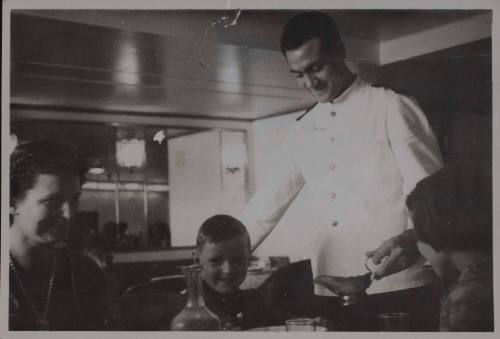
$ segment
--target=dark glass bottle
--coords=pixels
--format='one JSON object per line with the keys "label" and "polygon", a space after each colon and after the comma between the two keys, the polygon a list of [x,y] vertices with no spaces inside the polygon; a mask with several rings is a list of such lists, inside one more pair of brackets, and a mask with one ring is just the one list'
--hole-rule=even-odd
{"label": "dark glass bottle", "polygon": [[203,296],[203,292],[201,276],[201,266],[197,265],[194,265],[183,268],[183,272],[186,278],[188,299],[185,307],[179,314],[175,316],[171,322],[170,327],[170,331],[221,331],[221,323],[219,318],[206,307]]}

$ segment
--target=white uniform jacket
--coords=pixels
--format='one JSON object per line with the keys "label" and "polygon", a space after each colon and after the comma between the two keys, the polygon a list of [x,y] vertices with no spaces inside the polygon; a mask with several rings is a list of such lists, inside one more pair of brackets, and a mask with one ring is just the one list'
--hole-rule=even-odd
{"label": "white uniform jacket", "polygon": [[[284,165],[281,172],[268,180],[266,185],[259,187],[240,217],[249,230],[253,246],[257,246],[275,226],[288,207],[300,191],[305,194],[311,221],[307,226],[311,236],[303,241],[310,249],[314,275],[352,276],[365,273],[365,252],[376,248],[385,240],[404,231],[409,224],[405,201],[407,195],[415,186],[418,181],[441,168],[442,160],[438,144],[425,116],[416,102],[389,89],[374,87],[358,77],[353,84],[331,103],[319,103],[292,126],[284,145]],[[377,281],[368,289],[368,293],[379,293],[426,285],[436,277],[423,266],[423,259],[406,270]],[[316,286],[316,294],[331,295],[326,289]]]}

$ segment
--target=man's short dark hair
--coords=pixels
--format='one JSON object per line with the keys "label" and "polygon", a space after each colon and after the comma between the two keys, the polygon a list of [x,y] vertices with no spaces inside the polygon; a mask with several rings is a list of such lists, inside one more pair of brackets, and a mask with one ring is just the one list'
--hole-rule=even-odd
{"label": "man's short dark hair", "polygon": [[85,160],[77,149],[67,144],[49,141],[36,141],[18,145],[11,154],[10,159],[10,205],[12,206],[18,201],[24,198],[25,193],[34,186],[36,177],[41,174],[73,174],[79,178],[81,186],[85,181],[85,176],[88,170],[87,164]]}
{"label": "man's short dark hair", "polygon": [[416,235],[419,240],[430,245],[437,251],[446,250],[465,250],[472,249],[490,251],[492,247],[492,184],[491,173],[473,165],[448,165],[443,169],[420,181],[408,197],[406,203],[412,215]]}
{"label": "man's short dark hair", "polygon": [[250,246],[250,238],[246,227],[237,219],[229,215],[219,214],[220,215],[215,215],[209,218],[200,226],[197,237],[197,248],[199,249],[207,243],[216,243],[233,239],[243,234],[248,239],[248,243]]}
{"label": "man's short dark hair", "polygon": [[325,51],[334,52],[336,44],[341,40],[341,38],[334,20],[331,16],[322,12],[315,11],[311,11],[298,14],[290,19],[289,20],[283,30],[280,42],[282,54],[286,57],[286,51],[294,50],[300,47],[308,41],[315,38],[319,38],[322,47]]}

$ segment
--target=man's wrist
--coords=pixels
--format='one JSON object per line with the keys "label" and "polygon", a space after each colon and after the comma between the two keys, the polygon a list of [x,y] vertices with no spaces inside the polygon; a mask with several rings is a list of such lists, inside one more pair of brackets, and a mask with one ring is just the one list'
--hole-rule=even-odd
{"label": "man's wrist", "polygon": [[396,237],[396,242],[398,246],[404,250],[406,250],[415,249],[417,240],[416,241],[415,233],[413,229],[408,229]]}

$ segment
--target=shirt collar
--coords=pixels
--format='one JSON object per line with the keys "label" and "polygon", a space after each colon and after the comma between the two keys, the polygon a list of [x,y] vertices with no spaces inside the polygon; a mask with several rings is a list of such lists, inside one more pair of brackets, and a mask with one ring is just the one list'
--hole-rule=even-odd
{"label": "shirt collar", "polygon": [[337,97],[330,102],[332,104],[336,104],[340,103],[346,99],[351,93],[355,91],[355,89],[359,86],[360,80],[360,78],[357,74],[355,79],[349,87],[342,93]]}
{"label": "shirt collar", "polygon": [[241,296],[242,291],[239,289],[232,293],[225,294],[217,291],[210,286],[203,279],[203,289],[204,295],[208,298],[214,298],[221,301],[225,302],[238,300],[242,297]]}

